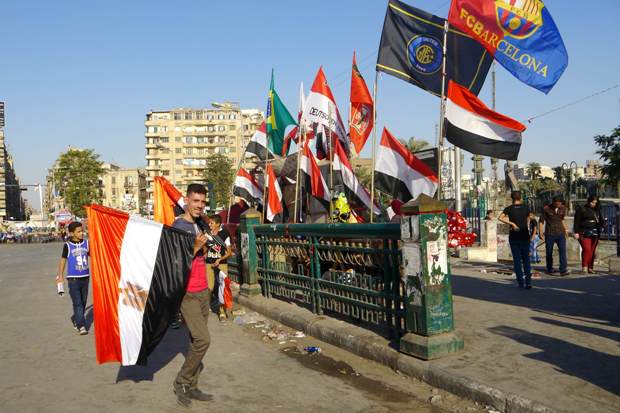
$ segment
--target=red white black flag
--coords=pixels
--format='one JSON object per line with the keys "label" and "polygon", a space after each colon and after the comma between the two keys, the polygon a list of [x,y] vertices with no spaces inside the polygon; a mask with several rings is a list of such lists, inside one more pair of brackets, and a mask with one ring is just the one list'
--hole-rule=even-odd
{"label": "red white black flag", "polygon": [[263,121],[251,138],[245,150],[246,157],[249,154],[257,157],[261,160],[273,159],[274,157],[272,152],[267,149],[266,125]]}
{"label": "red white black flag", "polygon": [[95,331],[96,354],[98,363],[117,361],[123,365],[146,364],[147,358],[164,336],[169,324],[178,312],[185,293],[188,276],[192,264],[194,236],[156,222],[97,205],[87,206],[91,262],[91,274],[93,286],[93,307]]}
{"label": "red white black flag", "polygon": [[450,80],[448,88],[445,116],[445,128],[447,141],[471,153],[507,160],[517,160],[522,140],[522,132],[526,129],[524,125],[515,120],[490,109],[472,93],[464,87]]}
{"label": "red white black flag", "polygon": [[437,177],[430,167],[417,158],[384,128],[380,144],[376,155],[375,176],[375,184],[377,189],[405,203],[423,193],[433,197],[439,183]]}
{"label": "red white black flag", "polygon": [[243,168],[240,168],[235,179],[233,191],[233,194],[243,199],[247,202],[262,203],[263,193],[262,189],[251,174]]}

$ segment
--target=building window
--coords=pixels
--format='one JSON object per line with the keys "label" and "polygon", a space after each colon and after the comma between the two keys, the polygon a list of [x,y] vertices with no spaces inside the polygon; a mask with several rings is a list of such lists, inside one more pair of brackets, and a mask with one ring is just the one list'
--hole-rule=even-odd
{"label": "building window", "polygon": [[207,116],[207,120],[212,120],[214,119],[214,115],[212,114],[208,114]]}
{"label": "building window", "polygon": [[176,159],[175,161],[176,165],[182,165],[182,159]]}
{"label": "building window", "polygon": [[197,137],[197,143],[199,144],[203,144],[204,142],[204,137]]}
{"label": "building window", "polygon": [[186,136],[185,139],[185,143],[187,144],[191,144],[193,141],[193,137],[191,136]]}
{"label": "building window", "polygon": [[169,138],[167,137],[160,137],[160,142],[163,143],[167,143],[169,142]]}
{"label": "building window", "polygon": [[229,116],[229,120],[235,120],[236,118],[236,114],[230,114]]}
{"label": "building window", "polygon": [[219,114],[218,116],[218,120],[223,120],[225,119],[225,115],[223,114]]}
{"label": "building window", "polygon": [[181,154],[182,152],[182,148],[175,148],[175,153],[177,154]]}
{"label": "building window", "polygon": [[213,132],[215,130],[213,126],[209,126],[208,129],[209,132]]}
{"label": "building window", "polygon": [[182,138],[180,136],[176,136],[178,137],[175,137],[175,142],[179,143],[182,142]]}
{"label": "building window", "polygon": [[114,177],[111,177],[111,184],[114,185],[116,184],[116,177],[112,176]]}
{"label": "building window", "polygon": [[170,171],[168,170],[162,170],[161,173],[161,175],[169,176],[170,175]]}
{"label": "building window", "polygon": [[203,155],[205,154],[205,150],[204,148],[201,148],[197,149],[197,154],[199,155]]}
{"label": "building window", "polygon": [[218,131],[225,131],[226,129],[227,128],[223,125],[219,125],[221,126],[218,126]]}
{"label": "building window", "polygon": [[185,154],[188,155],[192,155],[193,153],[193,148],[185,148]]}
{"label": "building window", "polygon": [[173,119],[176,120],[182,120],[181,117],[181,113],[177,112],[176,111],[173,115]]}
{"label": "building window", "polygon": [[232,124],[234,125],[229,125],[229,130],[232,131],[236,130],[236,125]]}
{"label": "building window", "polygon": [[199,111],[195,111],[197,112],[194,112],[194,117],[196,120],[200,120],[203,119],[203,112]]}
{"label": "building window", "polygon": [[184,119],[187,120],[192,120],[192,113],[190,112],[185,112],[184,115]]}

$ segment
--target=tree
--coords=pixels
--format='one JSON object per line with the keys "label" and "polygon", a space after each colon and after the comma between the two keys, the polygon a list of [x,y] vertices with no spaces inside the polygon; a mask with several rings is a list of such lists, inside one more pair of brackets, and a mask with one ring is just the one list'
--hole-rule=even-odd
{"label": "tree", "polygon": [[614,186],[620,181],[620,125],[614,129],[610,135],[598,135],[594,137],[594,142],[601,148],[596,152],[605,163],[601,168],[601,172],[604,178],[605,183]]}
{"label": "tree", "polygon": [[413,153],[430,147],[430,143],[424,140],[418,139],[414,138],[416,137],[411,137],[408,141],[400,140],[400,141],[409,151]]}
{"label": "tree", "polygon": [[95,153],[93,149],[70,149],[60,155],[56,162],[57,168],[54,175],[55,186],[71,213],[78,217],[86,217],[86,212],[83,207],[89,204],[99,202],[101,198],[100,189],[100,178],[104,171],[102,167],[102,163],[99,159],[99,155]]}
{"label": "tree", "polygon": [[213,154],[208,158],[204,176],[205,181],[213,185],[213,194],[209,194],[209,197],[214,196],[216,206],[227,206],[231,196],[231,188],[234,178],[233,163],[227,156],[220,154]]}
{"label": "tree", "polygon": [[535,162],[531,162],[527,164],[527,174],[531,181],[534,181],[540,175],[541,171],[541,166],[539,163]]}

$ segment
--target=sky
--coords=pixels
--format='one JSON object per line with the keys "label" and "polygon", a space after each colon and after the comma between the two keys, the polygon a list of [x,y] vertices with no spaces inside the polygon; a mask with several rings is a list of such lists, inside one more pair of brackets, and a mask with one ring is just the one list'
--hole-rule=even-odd
{"label": "sky", "polygon": [[[23,184],[43,183],[47,170],[68,146],[93,148],[104,161],[127,167],[145,166],[144,122],[147,111],[186,107],[209,107],[212,101],[239,101],[242,107],[265,109],[271,69],[275,70],[276,90],[291,112],[296,112],[300,81],[308,92],[318,68],[322,65],[341,111],[348,107],[352,53],[357,52],[359,67],[371,90],[375,75],[374,68],[387,1],[314,0],[307,2],[240,0],[236,2],[193,1],[177,2],[150,0],[91,2],[65,0],[57,1],[4,2],[0,16],[0,99],[6,106],[5,142],[14,158],[17,173]],[[503,68],[497,65],[497,110],[516,119],[525,120],[620,83],[620,27],[617,23],[620,1],[602,0],[591,2],[548,0],[544,1],[560,31],[569,54],[569,64],[563,76],[548,96],[520,82]],[[518,162],[536,162],[552,166],[573,160],[580,164],[597,157],[593,136],[608,133],[620,124],[620,87],[606,93],[528,123]],[[435,125],[439,119],[439,99],[401,80],[382,74],[378,79],[377,120],[379,131],[386,125],[395,136],[406,139],[412,136],[435,142]],[[409,4],[446,18],[449,0],[406,0]],[[490,105],[490,74],[479,97]],[[25,195],[38,209],[38,195],[31,190]],[[471,169],[468,153],[463,174]],[[370,142],[361,154],[370,156]]]}

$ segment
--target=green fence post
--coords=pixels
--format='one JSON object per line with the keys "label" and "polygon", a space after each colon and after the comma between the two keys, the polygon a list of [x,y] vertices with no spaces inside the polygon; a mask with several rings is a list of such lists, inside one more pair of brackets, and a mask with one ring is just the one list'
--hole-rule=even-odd
{"label": "green fence post", "polygon": [[259,212],[254,209],[250,209],[241,214],[239,228],[239,237],[238,242],[240,246],[241,257],[238,257],[239,266],[242,277],[243,283],[240,288],[240,294],[247,296],[261,295],[261,288],[258,282],[258,258],[256,242],[256,236],[254,230],[254,226],[260,224],[260,220],[261,216]]}
{"label": "green fence post", "polygon": [[447,245],[447,232],[446,205],[442,202],[421,194],[416,200],[410,201],[401,207],[402,219],[401,232],[403,263],[403,275],[406,288],[406,334],[400,339],[400,351],[426,360],[439,358],[463,349],[463,340],[454,334],[453,304],[448,250]]}

